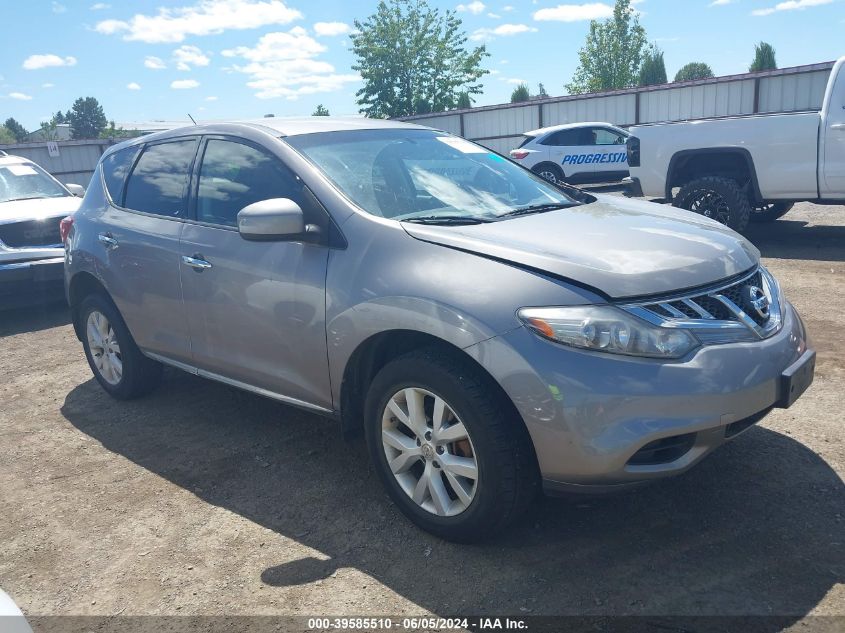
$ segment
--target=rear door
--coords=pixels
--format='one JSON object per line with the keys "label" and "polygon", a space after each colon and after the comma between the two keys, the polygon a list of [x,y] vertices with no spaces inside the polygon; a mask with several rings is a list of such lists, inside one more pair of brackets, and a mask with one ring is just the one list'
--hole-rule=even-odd
{"label": "rear door", "polygon": [[303,208],[306,223],[320,225],[327,234],[328,216],[299,178],[271,152],[256,144],[231,137],[208,137],[204,142],[198,167],[194,173],[192,220],[184,228],[180,244],[182,289],[191,333],[193,364],[200,369],[235,384],[269,391],[273,395],[327,409],[331,408],[325,329],[325,282],[329,248],[301,241],[260,242],[243,240],[237,229],[237,214],[243,207],[258,201],[273,198],[291,198]]}
{"label": "rear door", "polygon": [[821,168],[822,197],[838,199],[845,198],[845,65],[841,65],[841,70],[835,80],[835,84],[831,90],[830,101],[827,105],[826,126],[822,132],[824,144],[823,150],[820,157],[823,161]]}
{"label": "rear door", "polygon": [[101,269],[105,284],[127,324],[136,342],[142,349],[182,362],[190,361],[189,334],[182,300],[179,257],[179,239],[187,212],[187,185],[199,142],[196,136],[147,144],[141,149],[131,147],[111,155],[103,163],[104,179],[111,199],[102,216],[97,219],[98,241],[103,250],[102,257],[107,264]]}

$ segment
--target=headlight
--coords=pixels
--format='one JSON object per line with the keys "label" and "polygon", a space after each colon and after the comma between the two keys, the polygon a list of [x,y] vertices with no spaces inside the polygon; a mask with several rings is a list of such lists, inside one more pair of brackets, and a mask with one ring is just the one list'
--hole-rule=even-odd
{"label": "headlight", "polygon": [[658,327],[636,318],[613,306],[574,306],[570,307],[524,308],[518,311],[519,318],[533,331],[543,337],[563,344],[594,351],[659,358],[680,358],[698,346],[699,342],[690,332],[680,329]]}

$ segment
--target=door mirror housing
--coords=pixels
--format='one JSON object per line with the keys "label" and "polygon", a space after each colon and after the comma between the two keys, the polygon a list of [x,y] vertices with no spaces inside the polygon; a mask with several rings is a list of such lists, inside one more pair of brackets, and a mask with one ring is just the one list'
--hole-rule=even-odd
{"label": "door mirror housing", "polygon": [[78,184],[74,184],[70,183],[65,185],[66,189],[75,197],[84,197],[85,193],[85,188]]}
{"label": "door mirror housing", "polygon": [[238,230],[243,239],[255,241],[279,241],[301,239],[305,234],[304,214],[301,208],[295,201],[285,198],[273,198],[254,203],[242,208],[237,217]]}

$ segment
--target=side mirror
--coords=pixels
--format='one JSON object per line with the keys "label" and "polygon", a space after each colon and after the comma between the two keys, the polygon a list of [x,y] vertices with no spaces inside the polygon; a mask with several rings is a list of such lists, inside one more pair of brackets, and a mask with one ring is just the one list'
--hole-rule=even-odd
{"label": "side mirror", "polygon": [[84,197],[85,193],[85,188],[78,184],[66,184],[65,187],[73,196],[78,197]]}
{"label": "side mirror", "polygon": [[303,212],[298,204],[288,198],[275,198],[256,202],[245,207],[238,213],[237,220],[239,233],[245,240],[262,241],[280,241],[301,238],[305,233],[305,228]]}

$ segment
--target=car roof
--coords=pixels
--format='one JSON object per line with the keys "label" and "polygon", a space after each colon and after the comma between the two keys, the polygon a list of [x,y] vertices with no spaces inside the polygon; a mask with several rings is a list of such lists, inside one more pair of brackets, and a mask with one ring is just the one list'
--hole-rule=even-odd
{"label": "car roof", "polygon": [[537,137],[551,132],[588,127],[607,127],[622,131],[625,131],[618,127],[608,122],[596,121],[591,122],[582,122],[562,124],[553,126],[545,127],[523,133],[523,136]]}
{"label": "car roof", "polygon": [[0,165],[32,164],[30,160],[20,156],[8,154],[4,155],[0,155]]}
{"label": "car roof", "polygon": [[133,145],[191,134],[236,134],[246,128],[264,131],[282,137],[287,137],[306,134],[356,130],[399,129],[433,129],[428,127],[398,121],[360,117],[329,117],[314,116],[310,117],[268,117],[257,119],[232,120],[209,122],[202,122],[196,125],[180,127],[134,138],[111,147],[107,153]]}

